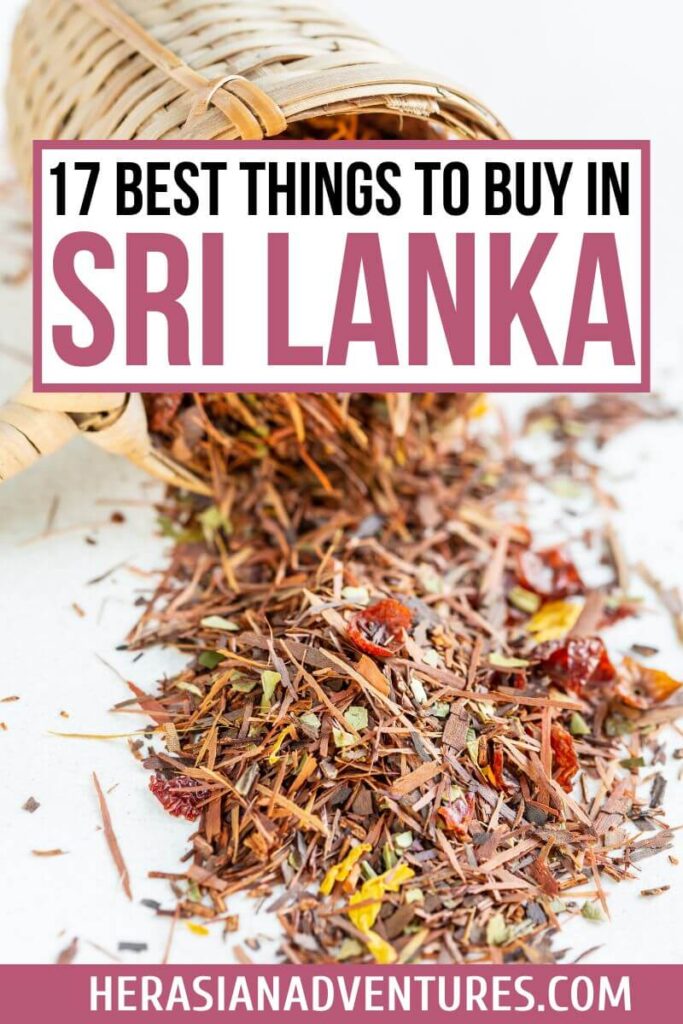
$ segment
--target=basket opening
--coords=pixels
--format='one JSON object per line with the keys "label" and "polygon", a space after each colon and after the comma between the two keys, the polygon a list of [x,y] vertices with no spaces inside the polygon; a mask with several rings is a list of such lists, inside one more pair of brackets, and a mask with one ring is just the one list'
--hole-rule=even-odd
{"label": "basket opening", "polygon": [[390,113],[373,113],[342,112],[291,122],[288,131],[279,137],[301,140],[375,140],[408,139],[425,140],[446,138],[447,134],[442,127],[422,118]]}

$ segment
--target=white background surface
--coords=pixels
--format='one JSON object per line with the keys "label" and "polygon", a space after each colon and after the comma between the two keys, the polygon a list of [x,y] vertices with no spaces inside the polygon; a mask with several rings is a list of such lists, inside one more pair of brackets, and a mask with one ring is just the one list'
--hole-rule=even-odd
{"label": "white background surface", "polygon": [[[164,544],[154,537],[153,501],[159,488],[123,463],[78,443],[0,489],[0,698],[16,694],[20,701],[0,705],[0,822],[0,962],[49,962],[77,935],[80,962],[109,962],[91,942],[129,962],[160,962],[169,926],[138,902],[147,896],[171,905],[167,883],[147,879],[150,868],[176,870],[190,826],[169,818],[146,792],[147,775],[126,750],[126,739],[105,742],[56,738],[50,731],[126,733],[144,720],[106,710],[129,695],[125,684],[100,658],[144,688],[179,663],[173,652],[146,653],[138,663],[115,648],[137,617],[132,601],[155,580],[143,572],[162,565]],[[681,283],[682,253],[680,204],[680,18],[678,5],[660,0],[646,9],[631,0],[578,0],[569,6],[528,0],[462,4],[425,0],[418,6],[390,0],[340,0],[339,4],[417,62],[443,69],[487,100],[520,138],[651,138],[653,142],[653,313],[654,384],[678,404],[683,393]],[[646,425],[621,437],[606,453],[606,479],[623,504],[616,521],[630,557],[647,562],[669,585],[682,583],[681,424]],[[611,925],[574,921],[559,941],[577,954],[599,944],[591,962],[681,962],[681,871],[662,856],[644,862],[641,878],[613,895]],[[29,352],[29,294],[0,294],[0,392],[8,395],[25,377],[28,365],[7,353],[7,346]],[[635,640],[661,647],[658,663],[683,676],[683,650],[676,643],[668,620],[649,595],[648,612],[638,625],[622,625],[610,635],[615,654]],[[90,774],[97,770],[131,874],[135,902],[125,901],[103,839]],[[171,962],[225,962],[233,959],[234,936],[199,937],[178,926]],[[243,938],[275,927],[268,916],[255,917],[253,905],[235,898],[230,911],[243,911]],[[0,55],[6,53],[15,0],[4,0],[0,17]],[[669,788],[670,823],[683,821],[682,786]],[[147,941],[146,954],[116,953],[119,941]],[[648,900],[639,896],[640,888],[671,884],[669,895]],[[54,497],[60,499],[50,537],[41,538]],[[31,850],[60,847],[69,853],[48,859],[32,857]],[[20,809],[31,794],[42,804],[33,816]],[[114,507],[126,512],[125,526],[108,522]],[[89,586],[87,581],[122,563],[104,582]],[[501,402],[513,416],[520,409],[521,399]],[[577,521],[565,514],[566,527],[578,533]],[[84,619],[75,614],[73,601],[85,611]]]}

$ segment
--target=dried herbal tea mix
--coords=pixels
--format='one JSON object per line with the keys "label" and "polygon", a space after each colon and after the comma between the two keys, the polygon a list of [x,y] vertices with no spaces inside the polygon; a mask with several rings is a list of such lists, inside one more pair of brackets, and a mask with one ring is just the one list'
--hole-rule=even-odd
{"label": "dried herbal tea mix", "polygon": [[[478,441],[469,425],[485,400],[440,396],[215,395],[149,396],[146,403],[154,438],[210,484],[212,497],[170,494],[162,510],[161,527],[175,542],[169,565],[129,644],[173,643],[192,657],[189,666],[152,696],[135,689],[136,702],[152,719],[166,744],[146,757],[151,793],[168,812],[194,822],[190,853],[173,880],[179,916],[214,920],[231,932],[230,895],[242,890],[264,899],[282,926],[281,957],[290,962],[553,961],[554,935],[568,915],[608,916],[603,880],[636,878],[639,861],[672,847],[672,831],[663,817],[662,728],[676,718],[678,683],[654,664],[647,642],[625,659],[611,657],[605,644],[611,624],[639,609],[622,589],[621,559],[609,530],[596,539],[613,582],[591,589],[567,548],[537,544],[522,517],[527,485],[539,474],[515,455],[508,439]],[[595,483],[594,468],[571,447],[578,434],[609,435],[609,421],[659,413],[610,399],[590,413],[564,401],[533,413],[528,424],[563,439],[562,466]]]}

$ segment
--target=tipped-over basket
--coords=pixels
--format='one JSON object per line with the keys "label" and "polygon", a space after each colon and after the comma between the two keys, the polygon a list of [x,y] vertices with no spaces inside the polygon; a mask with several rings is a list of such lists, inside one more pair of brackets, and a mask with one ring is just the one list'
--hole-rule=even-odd
{"label": "tipped-over basket", "polygon": [[[31,183],[33,139],[259,139],[303,131],[314,119],[327,118],[334,134],[334,119],[357,114],[378,134],[392,137],[507,138],[501,123],[478,101],[451,83],[407,63],[318,0],[124,0],[30,0],[19,22],[14,39],[8,94],[9,143],[23,182]],[[28,385],[0,414],[0,480],[13,475],[81,430],[100,445],[129,457],[169,483],[202,490],[206,486],[155,448],[148,432],[143,403],[138,395],[34,395]]]}

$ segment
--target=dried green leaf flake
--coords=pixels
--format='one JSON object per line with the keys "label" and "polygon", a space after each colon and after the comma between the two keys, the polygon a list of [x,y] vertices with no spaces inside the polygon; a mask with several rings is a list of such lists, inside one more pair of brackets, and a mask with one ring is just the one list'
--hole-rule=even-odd
{"label": "dried green leaf flake", "polygon": [[630,757],[620,761],[620,766],[630,771],[635,771],[646,766],[643,757],[638,757]]}
{"label": "dried green leaf flake", "polygon": [[410,688],[414,698],[418,704],[425,704],[428,699],[424,685],[420,679],[412,678],[410,682]]}
{"label": "dried green leaf flake", "polygon": [[341,962],[356,957],[361,956],[364,952],[364,948],[357,940],[350,938],[345,938],[338,950],[336,954],[336,961]]}
{"label": "dried green leaf flake", "polygon": [[198,697],[203,697],[203,692],[198,685],[180,680],[175,683],[175,688],[182,691],[191,693]]}
{"label": "dried green leaf flake", "polygon": [[231,534],[232,529],[230,521],[216,505],[211,505],[202,512],[198,514],[197,518],[201,526],[204,536],[208,543],[211,543],[219,532],[223,532],[227,535]]}
{"label": "dried green leaf flake", "polygon": [[200,665],[210,670],[216,668],[218,664],[225,660],[225,655],[216,651],[204,651],[199,655],[198,660]]}
{"label": "dried green leaf flake", "polygon": [[231,683],[231,690],[241,693],[248,694],[258,685],[258,681],[254,679],[238,678]]}
{"label": "dried green leaf flake", "polygon": [[431,667],[436,668],[441,667],[441,659],[437,651],[433,648],[430,648],[424,652],[423,651],[422,659],[424,663]]}
{"label": "dried green leaf flake", "polygon": [[345,719],[348,724],[358,732],[368,727],[368,713],[367,708],[360,706],[350,706],[345,713]]}
{"label": "dried green leaf flake", "polygon": [[507,657],[495,651],[489,658],[489,663],[495,668],[512,670],[517,669],[524,669],[530,664],[527,660],[514,657]]}
{"label": "dried green leaf flake", "polygon": [[604,921],[604,916],[601,908],[599,904],[586,901],[581,908],[581,914],[585,919],[598,922]]}
{"label": "dried green leaf flake", "polygon": [[479,740],[474,730],[470,728],[467,730],[466,741],[466,745],[470,758],[475,765],[478,766],[479,748]]}
{"label": "dried green leaf flake", "polygon": [[436,701],[432,706],[431,713],[438,718],[447,718],[450,713],[450,704],[446,702]]}
{"label": "dried green leaf flake", "polygon": [[351,746],[355,743],[355,739],[351,734],[340,728],[333,728],[332,733],[335,745],[340,749]]}
{"label": "dried green leaf flake", "polygon": [[311,730],[319,731],[321,727],[321,722],[319,717],[314,712],[306,712],[300,716],[300,722]]}
{"label": "dried green leaf flake", "polygon": [[538,611],[541,605],[541,598],[537,595],[521,586],[516,585],[510,590],[507,596],[509,603],[519,610],[532,615]]}
{"label": "dried green leaf flake", "polygon": [[503,946],[508,941],[509,933],[509,929],[504,919],[503,915],[499,913],[492,916],[487,923],[486,932],[486,941],[488,946]]}
{"label": "dried green leaf flake", "polygon": [[347,586],[342,589],[341,594],[343,600],[350,603],[358,605],[365,606],[369,603],[370,599],[369,590],[365,587],[357,587]]}
{"label": "dried green leaf flake", "polygon": [[570,719],[570,726],[569,726],[571,734],[575,736],[583,736],[590,735],[591,731],[585,720],[579,712],[573,712]]}
{"label": "dried green leaf flake", "polygon": [[261,702],[261,710],[268,710],[271,706],[273,697],[277,686],[281,681],[281,673],[270,670],[264,670],[261,674],[261,682],[263,690],[263,694]]}
{"label": "dried green leaf flake", "polygon": [[618,714],[613,714],[605,720],[604,730],[607,736],[614,737],[629,735],[634,731],[635,725],[632,721]]}
{"label": "dried green leaf flake", "polygon": [[240,628],[238,624],[219,615],[212,615],[201,620],[201,625],[205,628],[233,632],[237,632]]}

